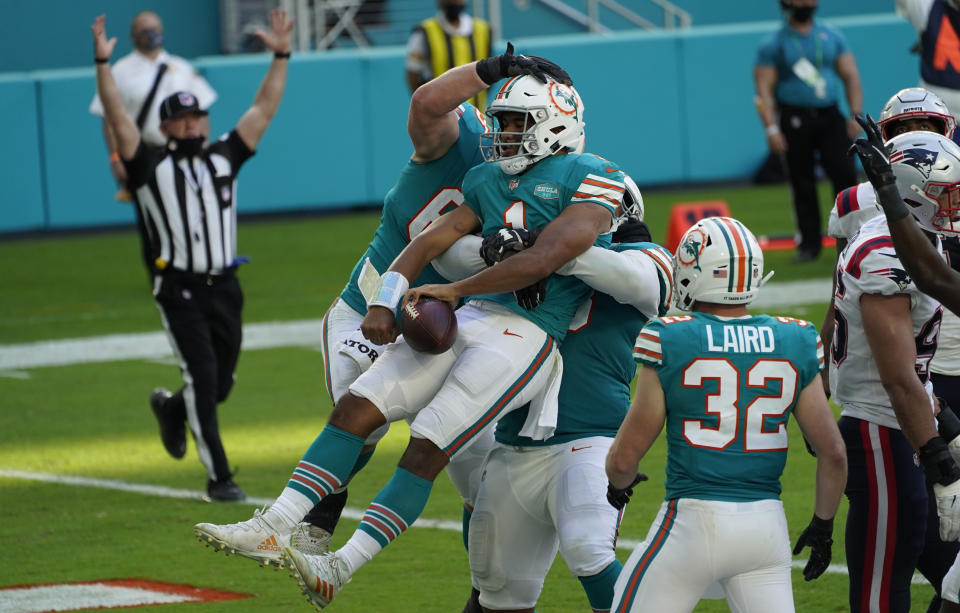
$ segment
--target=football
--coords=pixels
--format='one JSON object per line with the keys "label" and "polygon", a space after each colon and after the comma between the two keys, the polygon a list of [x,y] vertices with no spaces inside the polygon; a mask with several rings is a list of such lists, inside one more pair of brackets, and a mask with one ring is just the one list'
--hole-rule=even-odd
{"label": "football", "polygon": [[416,351],[432,354],[440,354],[445,352],[454,344],[457,334],[457,320],[454,311],[448,303],[424,296],[416,303],[406,303],[402,309],[401,332],[408,345]]}

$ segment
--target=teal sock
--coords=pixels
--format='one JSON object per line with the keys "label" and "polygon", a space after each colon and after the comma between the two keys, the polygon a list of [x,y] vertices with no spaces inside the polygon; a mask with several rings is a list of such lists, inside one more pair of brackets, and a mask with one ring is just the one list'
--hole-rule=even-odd
{"label": "teal sock", "polygon": [[623,567],[619,560],[615,560],[597,574],[590,576],[578,578],[586,594],[592,609],[600,611],[607,611],[611,609],[616,581]]}
{"label": "teal sock", "polygon": [[367,452],[360,454],[357,459],[352,469],[348,479],[352,479],[352,477],[361,471],[365,467],[372,457],[375,450],[375,448]]}
{"label": "teal sock", "polygon": [[364,439],[328,424],[314,441],[294,470],[286,487],[301,493],[316,504],[324,497],[341,487],[351,475],[351,471],[358,462],[358,456],[364,444]]}
{"label": "teal sock", "polygon": [[472,513],[464,506],[462,509],[462,536],[464,547],[469,553],[469,530],[470,520]]}
{"label": "teal sock", "polygon": [[433,483],[398,467],[390,481],[381,489],[364,514],[358,529],[373,538],[382,548],[394,540],[408,528],[420,515],[428,500]]}

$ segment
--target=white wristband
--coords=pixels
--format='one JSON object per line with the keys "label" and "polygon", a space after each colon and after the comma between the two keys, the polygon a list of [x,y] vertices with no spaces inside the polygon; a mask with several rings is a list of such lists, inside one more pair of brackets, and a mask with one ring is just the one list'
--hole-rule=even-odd
{"label": "white wristband", "polygon": [[409,288],[409,281],[401,274],[397,272],[389,271],[382,276],[379,288],[374,295],[373,299],[368,301],[367,305],[368,309],[372,306],[382,306],[395,311],[399,303],[406,293]]}
{"label": "white wristband", "polygon": [[770,124],[772,125],[766,127],[766,134],[769,135],[773,135],[778,134],[780,133],[780,129],[778,125],[776,124]]}

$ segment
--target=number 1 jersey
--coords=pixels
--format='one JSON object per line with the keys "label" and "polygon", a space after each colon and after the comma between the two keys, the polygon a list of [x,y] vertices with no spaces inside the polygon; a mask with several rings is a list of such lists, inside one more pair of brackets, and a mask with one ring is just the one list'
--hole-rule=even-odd
{"label": "number 1 jersey", "polygon": [[809,322],[786,317],[758,315],[736,318],[723,318],[700,312],[651,319],[638,336],[634,350],[636,362],[656,370],[666,397],[667,466],[666,499],[687,498],[740,502],[780,498],[780,479],[785,464],[788,446],[787,422],[801,392],[823,369],[823,348],[815,327]]}

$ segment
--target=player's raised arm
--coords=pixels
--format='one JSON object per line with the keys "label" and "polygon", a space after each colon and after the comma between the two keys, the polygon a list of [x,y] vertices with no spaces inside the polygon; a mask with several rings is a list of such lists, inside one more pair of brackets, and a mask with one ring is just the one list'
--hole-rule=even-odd
{"label": "player's raised arm", "polygon": [[293,25],[293,21],[283,9],[274,9],[271,13],[271,32],[258,31],[256,35],[268,49],[274,52],[274,57],[251,106],[236,124],[236,131],[245,144],[251,151],[255,149],[279,106],[285,87],[291,47],[290,40]]}
{"label": "player's raised arm", "polygon": [[549,78],[572,85],[569,75],[562,68],[550,61],[536,56],[514,55],[512,44],[508,44],[506,53],[453,68],[417,88],[412,94],[408,119],[408,132],[414,148],[413,160],[420,162],[426,162],[443,156],[456,141],[459,135],[457,114],[453,112],[459,105],[502,79],[525,74],[532,75],[544,82]]}
{"label": "player's raised arm", "polygon": [[140,143],[140,132],[136,124],[124,108],[121,95],[111,72],[109,60],[116,43],[116,37],[107,39],[105,24],[105,15],[99,15],[91,27],[94,44],[94,56],[98,94],[103,104],[105,120],[117,140],[117,151],[123,159],[128,160],[133,158]]}
{"label": "player's raised arm", "polygon": [[901,196],[879,127],[868,114],[866,118],[858,115],[857,119],[867,136],[856,141],[851,151],[857,154],[865,171],[877,194],[877,201],[886,216],[896,252],[907,272],[921,291],[938,300],[956,314],[960,314],[960,274],[953,270],[940,255],[928,235],[923,232]]}
{"label": "player's raised arm", "polygon": [[816,495],[813,516],[810,523],[800,536],[793,553],[797,556],[806,545],[811,547],[810,558],[804,570],[804,578],[809,581],[818,577],[827,569],[832,557],[832,540],[833,520],[842,498],[847,476],[847,464],[844,444],[824,391],[818,379],[814,379],[801,392],[794,413],[803,436],[813,450],[817,458],[816,481]]}

